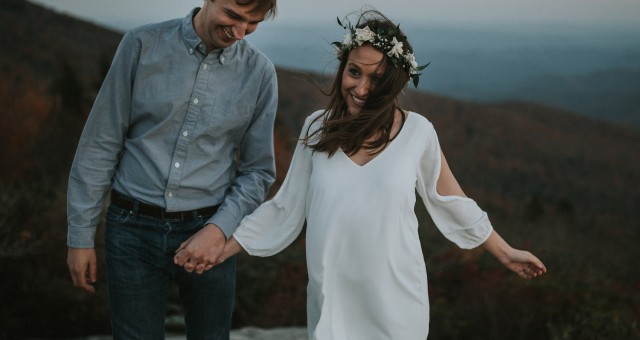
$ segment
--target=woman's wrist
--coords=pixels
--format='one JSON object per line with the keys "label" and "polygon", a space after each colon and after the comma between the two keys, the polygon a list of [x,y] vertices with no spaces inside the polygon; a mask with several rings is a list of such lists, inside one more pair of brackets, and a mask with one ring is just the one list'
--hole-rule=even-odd
{"label": "woman's wrist", "polygon": [[513,255],[514,249],[494,230],[489,237],[483,244],[484,248],[488,251],[500,262],[504,264],[509,263]]}
{"label": "woman's wrist", "polygon": [[233,236],[231,236],[227,241],[223,250],[222,255],[223,259],[227,259],[235,255],[244,249],[241,246]]}

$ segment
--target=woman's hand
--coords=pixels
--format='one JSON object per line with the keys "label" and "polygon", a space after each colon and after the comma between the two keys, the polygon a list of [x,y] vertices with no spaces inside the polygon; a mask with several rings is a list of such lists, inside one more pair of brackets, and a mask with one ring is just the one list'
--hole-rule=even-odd
{"label": "woman's hand", "polygon": [[500,260],[505,266],[525,279],[532,279],[546,273],[546,268],[542,262],[539,259],[529,252],[516,249],[512,249],[505,257]]}
{"label": "woman's hand", "polygon": [[534,278],[546,273],[547,270],[543,263],[534,255],[527,251],[515,249],[508,245],[494,229],[489,237],[482,245],[505,266],[522,277],[526,279]]}

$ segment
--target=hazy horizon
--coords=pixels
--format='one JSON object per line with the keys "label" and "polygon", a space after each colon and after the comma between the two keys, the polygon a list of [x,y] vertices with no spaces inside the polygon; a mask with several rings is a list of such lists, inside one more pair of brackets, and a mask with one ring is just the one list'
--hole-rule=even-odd
{"label": "hazy horizon", "polygon": [[[487,102],[513,100],[526,100],[598,116],[607,115],[621,121],[632,121],[640,125],[640,101],[636,99],[640,86],[640,23],[625,19],[634,15],[640,19],[640,2],[618,1],[611,3],[600,1],[534,2],[492,0],[457,11],[453,4],[460,5],[468,1],[459,0],[444,4],[418,0],[396,0],[397,6],[391,6],[388,1],[368,1],[391,17],[404,17],[401,26],[411,41],[419,63],[432,62],[420,82],[420,89],[464,100]],[[263,23],[259,30],[246,38],[259,48],[279,67],[332,74],[335,68],[335,57],[331,42],[342,38],[344,33],[330,12],[343,13],[359,8],[360,2],[331,0],[315,6],[313,19],[306,18],[311,4],[300,0],[280,0],[277,19]],[[57,11],[121,31],[146,23],[184,16],[191,8],[201,4],[200,0],[178,1],[158,0],[151,6],[141,9],[148,1],[127,2],[123,0],[100,1],[94,0],[30,0],[56,7]],[[425,8],[430,10],[425,20],[415,20]],[[415,14],[405,10],[415,4]],[[620,14],[625,5],[627,12]],[[483,10],[471,11],[480,6]]]}
{"label": "hazy horizon", "polygon": [[[321,3],[299,0],[279,0],[278,5],[278,13],[273,23],[294,24],[315,23],[332,24],[337,16],[342,17],[346,14],[358,10],[367,5],[375,7],[396,21],[417,24],[442,24],[509,27],[559,25],[623,28],[633,30],[640,30],[640,1],[632,0],[568,0],[564,1],[546,0],[531,1],[525,0],[487,0],[480,2],[469,0],[433,1],[421,0],[371,0],[365,1],[343,0],[326,0]],[[202,0],[139,0],[135,1],[123,0],[28,0],[41,4],[58,11],[118,30],[126,30],[139,25],[184,16],[191,8],[202,5]],[[269,20],[264,26],[272,24]]]}

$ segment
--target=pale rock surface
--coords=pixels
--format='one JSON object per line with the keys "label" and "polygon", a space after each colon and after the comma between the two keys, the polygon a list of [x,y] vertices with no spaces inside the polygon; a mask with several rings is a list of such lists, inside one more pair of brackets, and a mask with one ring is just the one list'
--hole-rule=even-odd
{"label": "pale rock surface", "polygon": [[[235,329],[231,331],[230,340],[307,340],[307,332],[306,328],[295,327],[285,328],[275,328],[265,329],[254,327],[247,327],[239,329]],[[86,337],[78,340],[108,340],[112,339],[111,336],[105,335],[95,335],[97,336]],[[167,334],[165,340],[186,340],[186,336],[183,334]]]}

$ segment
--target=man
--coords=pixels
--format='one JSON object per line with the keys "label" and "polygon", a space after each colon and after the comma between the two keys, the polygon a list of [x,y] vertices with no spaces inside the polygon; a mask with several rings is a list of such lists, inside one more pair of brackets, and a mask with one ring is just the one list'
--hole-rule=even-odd
{"label": "man", "polygon": [[102,206],[109,193],[111,198],[106,217],[105,247],[110,314],[115,339],[163,339],[167,285],[172,280],[177,283],[184,309],[188,337],[196,339],[228,339],[235,287],[235,261],[228,261],[213,269],[224,246],[243,216],[253,211],[264,198],[275,177],[272,134],[277,101],[276,73],[272,63],[242,38],[254,31],[262,21],[275,15],[276,0],[205,0],[202,8],[196,8],[184,18],[140,27],[127,32],[118,48],[110,70],[97,97],[82,134],[70,174],[68,192],[68,264],[74,285],[92,293],[96,279],[96,256],[94,240]]}

